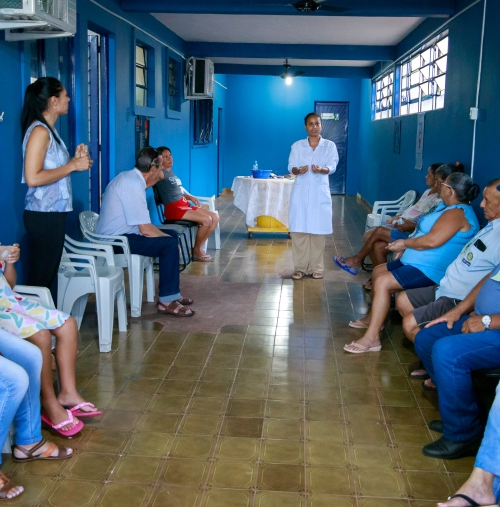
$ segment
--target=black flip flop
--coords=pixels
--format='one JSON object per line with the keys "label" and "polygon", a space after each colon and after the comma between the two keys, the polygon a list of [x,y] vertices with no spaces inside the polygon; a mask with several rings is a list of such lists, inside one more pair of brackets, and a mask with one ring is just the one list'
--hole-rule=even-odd
{"label": "black flip flop", "polygon": [[456,494],[449,497],[448,496],[448,500],[450,500],[454,498],[461,498],[468,502],[470,505],[470,507],[497,507],[498,504],[491,504],[486,506],[482,506],[474,500],[466,495],[462,494]]}

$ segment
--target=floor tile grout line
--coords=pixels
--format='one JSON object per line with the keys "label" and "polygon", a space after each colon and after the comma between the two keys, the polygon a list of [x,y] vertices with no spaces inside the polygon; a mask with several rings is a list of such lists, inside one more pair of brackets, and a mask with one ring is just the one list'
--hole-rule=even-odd
{"label": "floor tile grout line", "polygon": [[[347,457],[349,461],[349,465],[351,465],[355,462],[352,447],[350,444],[350,435],[347,422],[349,421],[348,415],[346,412],[346,407],[344,395],[342,388],[343,384],[342,385],[343,378],[339,377],[341,373],[337,354],[338,352],[337,347],[335,347],[335,337],[333,329],[332,331],[332,340],[335,364],[339,389],[339,395],[343,421],[343,428],[347,446]],[[359,491],[354,471],[350,466],[349,471],[350,479],[351,479],[354,492],[354,500],[357,507],[360,507],[359,500]],[[344,282],[346,291],[352,306],[352,302],[346,281]],[[330,304],[328,303],[328,314],[330,314]]]}
{"label": "floor tile grout line", "polygon": [[[205,497],[207,494],[208,481],[210,480],[211,474],[214,467],[216,457],[215,454],[219,446],[221,435],[227,414],[229,405],[236,381],[240,364],[242,359],[244,347],[247,339],[247,335],[245,333],[240,353],[236,364],[233,378],[229,392],[226,397],[225,407],[222,416],[222,424],[220,424],[215,440],[215,443],[210,456],[211,460],[205,482],[203,486],[205,487],[202,494],[198,505],[201,506]],[[218,334],[224,334],[219,332],[216,336],[213,347],[215,345]],[[205,365],[203,369],[207,366]],[[209,355],[211,355],[211,351]]]}

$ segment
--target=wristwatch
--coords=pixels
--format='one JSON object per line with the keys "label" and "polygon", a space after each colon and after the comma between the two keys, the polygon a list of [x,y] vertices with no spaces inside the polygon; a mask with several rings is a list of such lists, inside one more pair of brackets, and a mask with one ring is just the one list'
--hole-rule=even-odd
{"label": "wristwatch", "polygon": [[484,315],[481,320],[481,322],[485,330],[489,330],[490,328],[491,320],[491,316],[487,315]]}

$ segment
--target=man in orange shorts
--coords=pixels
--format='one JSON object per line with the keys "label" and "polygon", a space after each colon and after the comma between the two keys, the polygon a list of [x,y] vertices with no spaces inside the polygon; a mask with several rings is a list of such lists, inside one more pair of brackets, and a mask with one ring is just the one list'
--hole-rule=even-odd
{"label": "man in orange shorts", "polygon": [[[219,221],[219,216],[201,206],[197,198],[188,194],[185,197],[178,182],[178,178],[172,170],[173,164],[173,158],[169,148],[162,146],[156,150],[162,154],[162,164],[164,179],[156,183],[156,187],[160,196],[164,209],[164,215],[166,219],[173,220],[188,220],[200,224],[197,231],[195,243],[193,251],[195,261],[208,262],[213,261],[213,258],[202,249],[205,242],[218,225]],[[195,206],[190,206],[188,200],[192,202]]]}

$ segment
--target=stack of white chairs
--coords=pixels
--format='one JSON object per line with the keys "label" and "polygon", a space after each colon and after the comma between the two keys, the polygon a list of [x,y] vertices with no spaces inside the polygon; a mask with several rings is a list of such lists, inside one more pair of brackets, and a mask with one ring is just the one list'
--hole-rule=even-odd
{"label": "stack of white chairs", "polygon": [[108,245],[119,247],[123,253],[114,254],[114,265],[123,268],[128,268],[131,314],[132,317],[141,317],[144,276],[144,270],[146,272],[147,302],[154,302],[155,298],[155,284],[153,266],[153,258],[134,254],[131,253],[128,241],[125,236],[104,235],[95,233],[99,216],[97,213],[90,211],[85,211],[79,214],[80,225],[83,235],[89,242],[100,245]]}
{"label": "stack of white chairs", "polygon": [[381,225],[390,217],[401,213],[414,204],[417,194],[415,190],[410,190],[398,199],[391,201],[375,201],[372,211],[367,217],[365,231]]}
{"label": "stack of white chairs", "polygon": [[89,243],[78,242],[66,236],[63,253],[58,274],[58,309],[72,315],[80,328],[89,294],[95,293],[98,320],[99,346],[100,352],[109,352],[111,348],[114,316],[114,301],[117,300],[119,331],[126,332],[127,328],[127,322],[125,288],[123,269],[114,265],[113,247],[109,245],[100,245]]}

